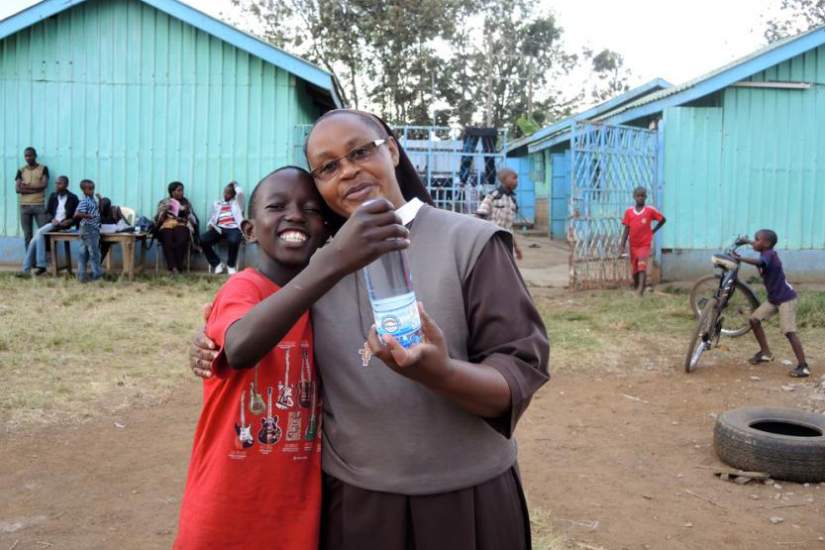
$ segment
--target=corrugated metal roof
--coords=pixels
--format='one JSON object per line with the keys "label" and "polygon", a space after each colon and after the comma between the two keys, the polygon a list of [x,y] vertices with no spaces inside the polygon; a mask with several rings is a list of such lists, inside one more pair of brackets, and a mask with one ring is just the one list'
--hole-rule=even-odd
{"label": "corrugated metal roof", "polygon": [[[679,105],[698,98],[694,93],[691,97],[677,97],[698,89],[705,84],[709,84],[698,92],[699,98],[711,94],[740,80],[825,43],[825,24],[798,35],[780,40],[763,48],[679,85],[656,92],[638,99],[633,102],[611,112],[601,114],[594,120],[602,120],[617,124],[633,120],[651,114],[650,112],[634,112],[645,106],[671,98],[674,100],[665,106]],[[653,109],[653,113],[661,111],[664,107]]]}
{"label": "corrugated metal roof", "polygon": [[507,148],[508,153],[517,149],[548,137],[566,129],[572,121],[592,119],[600,115],[612,112],[622,106],[635,101],[639,98],[655,92],[673,86],[670,82],[660,78],[656,78],[610,99],[580,113],[573,115],[553,124],[544,127],[529,136],[525,136],[509,144]]}

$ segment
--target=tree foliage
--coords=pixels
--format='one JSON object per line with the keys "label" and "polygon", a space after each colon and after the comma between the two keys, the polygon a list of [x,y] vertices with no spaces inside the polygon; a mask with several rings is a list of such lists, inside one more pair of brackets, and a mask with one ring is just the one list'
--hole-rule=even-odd
{"label": "tree foliage", "polygon": [[825,24],[825,0],[780,0],[780,10],[778,16],[767,21],[764,35],[769,42],[774,42],[783,38],[795,35]]}
{"label": "tree foliage", "polygon": [[[373,0],[231,0],[257,23],[258,31],[268,41],[304,57],[334,74],[343,89],[345,99],[351,106],[371,109],[389,120],[415,124],[483,124],[511,128],[516,135],[568,114],[582,97],[569,98],[558,83],[581,59],[565,51],[561,43],[563,30],[553,15],[539,11],[530,0],[390,0],[378,3]],[[606,94],[627,84],[621,55],[606,50],[593,58],[593,70],[604,77]]]}
{"label": "tree foliage", "polygon": [[591,69],[595,82],[592,86],[590,91],[592,98],[601,102],[629,90],[630,71],[624,66],[624,59],[622,55],[609,49],[604,49],[597,53],[585,48],[584,58],[591,63]]}

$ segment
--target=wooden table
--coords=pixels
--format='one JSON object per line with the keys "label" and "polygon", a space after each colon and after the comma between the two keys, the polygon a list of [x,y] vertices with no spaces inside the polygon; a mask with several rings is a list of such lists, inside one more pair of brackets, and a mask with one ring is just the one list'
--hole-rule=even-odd
{"label": "wooden table", "polygon": [[[135,273],[142,271],[145,257],[145,246],[140,246],[140,260],[137,268],[135,262],[135,249],[138,242],[145,243],[147,237],[146,233],[137,234],[129,232],[130,233],[101,233],[101,241],[113,244],[119,244],[122,249],[123,263],[122,274],[132,281]],[[78,232],[48,232],[45,236],[51,244],[51,260],[50,271],[52,275],[57,276],[60,270],[66,269],[71,276],[72,272],[71,252],[70,245],[71,241],[80,241],[80,236]],[[64,242],[64,250],[66,258],[66,265],[59,266],[58,243]],[[111,250],[106,259],[107,263],[107,272],[111,267]]]}

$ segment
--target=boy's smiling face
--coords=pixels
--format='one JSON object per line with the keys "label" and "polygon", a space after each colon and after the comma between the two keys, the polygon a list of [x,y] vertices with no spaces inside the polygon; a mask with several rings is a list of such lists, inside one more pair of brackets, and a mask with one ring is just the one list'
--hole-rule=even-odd
{"label": "boy's smiling face", "polygon": [[267,177],[259,186],[253,194],[251,219],[244,222],[243,231],[248,240],[257,242],[262,251],[270,258],[281,264],[288,266],[302,266],[307,264],[312,254],[326,240],[327,235],[321,209],[321,198],[311,177],[307,174],[294,169],[285,169]]}

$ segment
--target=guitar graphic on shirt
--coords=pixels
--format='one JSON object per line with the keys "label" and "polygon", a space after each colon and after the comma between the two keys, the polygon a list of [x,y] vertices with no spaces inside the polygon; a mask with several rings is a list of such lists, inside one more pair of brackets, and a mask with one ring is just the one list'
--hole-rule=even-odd
{"label": "guitar graphic on shirt", "polygon": [[257,390],[258,384],[258,365],[256,365],[254,369],[254,379],[250,384],[249,409],[251,413],[257,416],[263,413],[265,407],[262,396],[260,394]]}
{"label": "guitar graphic on shirt", "polygon": [[311,415],[309,420],[307,429],[303,438],[307,441],[311,441],[315,438],[317,431],[317,412],[316,408],[317,400],[317,392],[315,387],[312,388],[311,407]]}
{"label": "guitar graphic on shirt", "polygon": [[261,419],[261,427],[258,434],[258,439],[262,444],[274,445],[280,440],[282,431],[278,424],[278,418],[273,416],[272,411],[272,398],[273,390],[271,386],[267,388],[267,416]]}
{"label": "guitar graphic on shirt", "polygon": [[294,403],[292,395],[293,395],[293,390],[289,383],[290,359],[290,350],[292,346],[279,346],[284,349],[285,373],[283,382],[278,382],[278,397],[276,403],[276,407],[280,409],[288,409],[293,407]]}
{"label": "guitar graphic on shirt", "polygon": [[250,448],[254,443],[254,439],[252,433],[251,425],[246,425],[245,420],[244,404],[245,398],[245,392],[242,391],[240,401],[240,423],[235,423],[235,429],[237,436],[237,443],[242,448]]}
{"label": "guitar graphic on shirt", "polygon": [[302,342],[301,345],[302,358],[301,371],[301,376],[298,388],[299,392],[299,405],[304,408],[309,408],[311,404],[312,382],[312,374],[309,359],[309,344],[306,342]]}

